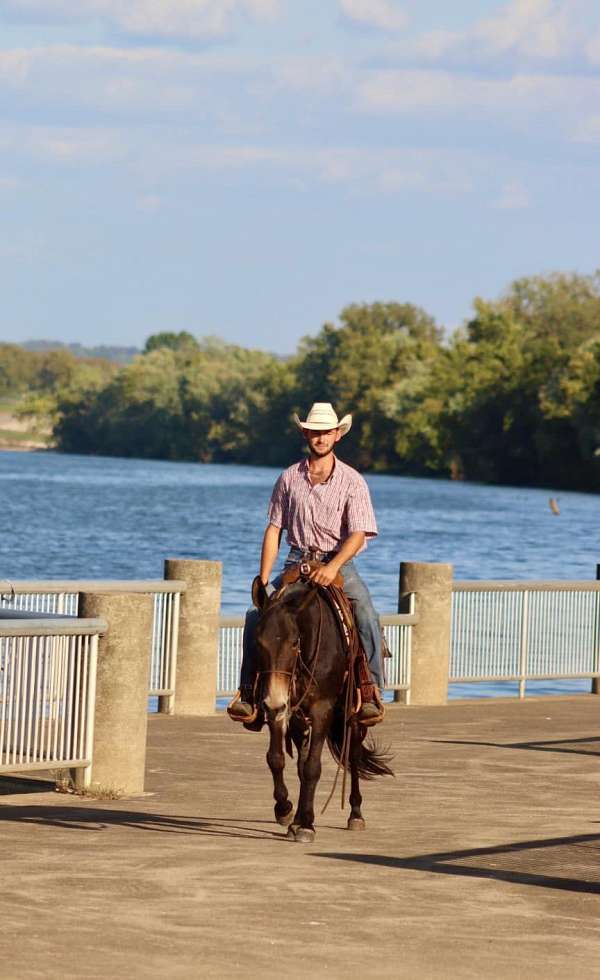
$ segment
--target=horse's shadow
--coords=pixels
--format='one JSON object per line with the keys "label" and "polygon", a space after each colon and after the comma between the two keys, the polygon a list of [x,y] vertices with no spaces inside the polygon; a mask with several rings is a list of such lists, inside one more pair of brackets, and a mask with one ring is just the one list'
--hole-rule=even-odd
{"label": "horse's shadow", "polygon": [[[548,739],[510,743],[486,741],[443,739],[430,739],[429,741],[440,744],[447,744],[490,747],[508,749],[524,750],[600,756],[600,751],[586,750],[582,746],[592,743],[600,743],[600,737],[596,736],[572,738],[554,740]],[[568,748],[579,744],[582,748]]]}
{"label": "horse's shadow", "polygon": [[[325,858],[358,863],[384,868],[416,871],[455,876],[496,880],[516,884],[549,888],[580,893],[600,894],[600,875],[598,871],[598,852],[600,848],[600,833],[545,839],[536,839],[489,847],[423,854],[406,857],[360,853],[322,852],[313,853],[313,857]],[[583,863],[585,878],[563,873],[566,870],[579,870]],[[537,866],[543,863],[543,873]]]}
{"label": "horse's shadow", "polygon": [[96,832],[105,830],[111,827],[123,827],[150,832],[263,840],[285,840],[285,836],[271,821],[198,817],[179,815],[170,815],[123,809],[107,809],[90,806],[32,805],[10,805],[0,806],[0,821]]}

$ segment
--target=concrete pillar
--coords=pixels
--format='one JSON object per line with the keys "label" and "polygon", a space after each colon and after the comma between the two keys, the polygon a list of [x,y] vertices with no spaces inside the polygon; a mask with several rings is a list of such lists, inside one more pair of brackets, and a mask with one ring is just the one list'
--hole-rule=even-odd
{"label": "concrete pillar", "polygon": [[[592,678],[591,683],[591,693],[595,695],[600,695],[600,678]],[[596,662],[600,662],[600,629],[596,626],[596,635],[595,639],[596,645]],[[596,580],[600,580],[600,564],[596,564]]]}
{"label": "concrete pillar", "polygon": [[215,561],[184,559],[166,559],[165,564],[165,579],[179,579],[186,582],[186,589],[181,598],[174,713],[178,715],[206,716],[215,714],[222,567],[222,563]]}
{"label": "concrete pillar", "polygon": [[[151,595],[114,593],[109,594],[81,593],[79,599],[79,616],[83,618],[102,618],[108,622],[108,632],[99,639],[92,771],[91,775],[92,789],[95,785],[133,795],[143,792],[144,778],[153,615],[153,600]],[[75,781],[81,784],[82,770],[74,770]]]}
{"label": "concrete pillar", "polygon": [[419,623],[412,627],[411,691],[410,701],[414,705],[437,705],[447,703],[450,646],[451,636],[452,586],[453,569],[451,564],[415,562],[401,562],[400,569],[399,612],[408,612],[408,598],[411,593],[415,593],[415,611],[419,617]]}

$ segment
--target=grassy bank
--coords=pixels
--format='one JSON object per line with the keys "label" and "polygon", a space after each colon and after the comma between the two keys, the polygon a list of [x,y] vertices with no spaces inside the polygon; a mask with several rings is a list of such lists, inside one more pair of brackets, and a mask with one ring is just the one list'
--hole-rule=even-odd
{"label": "grassy bank", "polygon": [[19,418],[16,413],[18,403],[18,399],[0,399],[0,450],[26,451],[50,448],[52,444],[51,431],[42,429],[34,423]]}

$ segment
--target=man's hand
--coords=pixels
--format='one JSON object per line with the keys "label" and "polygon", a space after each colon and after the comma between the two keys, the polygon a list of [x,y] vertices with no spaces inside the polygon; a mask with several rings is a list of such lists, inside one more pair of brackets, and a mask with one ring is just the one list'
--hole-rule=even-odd
{"label": "man's hand", "polygon": [[319,585],[326,587],[332,584],[335,579],[338,572],[338,568],[330,563],[317,568],[310,574],[310,579]]}

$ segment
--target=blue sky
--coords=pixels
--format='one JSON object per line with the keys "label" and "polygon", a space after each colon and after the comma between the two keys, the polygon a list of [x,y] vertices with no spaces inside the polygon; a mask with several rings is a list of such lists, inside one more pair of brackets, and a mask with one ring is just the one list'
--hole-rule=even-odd
{"label": "blue sky", "polygon": [[433,0],[99,0],[0,0],[0,285],[3,297],[0,339],[22,341],[33,338],[140,346],[152,331],[184,329],[286,354],[350,302],[393,300],[419,303],[450,330],[466,319],[474,295],[497,296],[514,277],[557,269],[591,272],[599,266],[600,6],[596,0]]}

